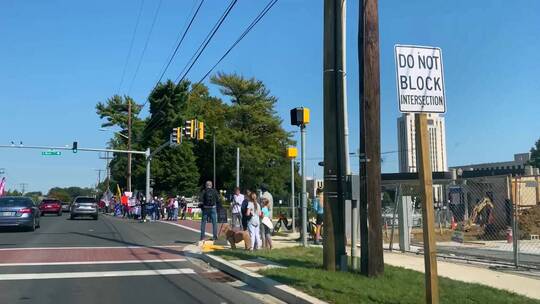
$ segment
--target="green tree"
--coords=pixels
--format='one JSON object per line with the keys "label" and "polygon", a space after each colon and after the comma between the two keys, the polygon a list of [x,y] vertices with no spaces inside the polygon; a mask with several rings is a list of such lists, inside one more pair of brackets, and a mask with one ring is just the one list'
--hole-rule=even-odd
{"label": "green tree", "polygon": [[6,191],[4,195],[7,196],[22,196],[22,192],[19,191],[15,189],[13,190],[10,189]]}
{"label": "green tree", "polygon": [[[290,138],[291,134],[287,133],[281,126],[282,122],[274,109],[277,99],[270,92],[262,82],[253,78],[248,79],[236,74],[229,74],[219,73],[211,79],[212,83],[218,85],[221,93],[230,98],[230,105],[226,108],[224,126],[220,131],[223,137],[224,152],[225,162],[233,173],[235,169],[235,161],[236,147],[240,147],[241,155],[241,186],[254,189],[264,183],[268,184],[271,192],[277,195],[283,195],[288,192],[285,182],[289,180],[290,174],[290,162],[285,156],[285,151],[288,146],[294,143]],[[235,180],[224,180],[224,186],[229,189],[233,187]]]}
{"label": "green tree", "polygon": [[[150,116],[142,133],[143,143],[144,147],[150,147],[152,151],[168,140],[172,129],[183,125],[183,122],[189,118],[186,112],[189,93],[189,83],[187,82],[176,84],[169,80],[165,83],[157,85],[149,96]],[[198,191],[199,174],[195,156],[192,149],[193,144],[189,140],[185,140],[182,144],[177,147],[164,149],[152,159],[151,171],[154,182],[154,193],[167,194],[180,194],[188,196],[195,195]]]}
{"label": "green tree", "polygon": [[540,168],[540,139],[536,141],[535,146],[531,148],[531,158],[530,163],[533,167]]}
{"label": "green tree", "polygon": [[71,196],[64,188],[54,187],[55,188],[51,188],[48,192],[47,197],[52,198],[54,198],[64,202],[68,202],[72,201],[72,197]]}
{"label": "green tree", "polygon": [[[132,137],[132,150],[145,150],[141,144],[142,140],[142,132],[145,126],[145,122],[138,117],[143,105],[137,104],[130,96],[124,96],[114,95],[105,102],[99,102],[96,106],[96,112],[100,118],[105,120],[100,127],[116,127],[120,129],[112,138],[109,143],[110,148],[126,150],[128,148],[126,136],[128,136],[129,103],[131,103]],[[111,168],[112,178],[119,184],[122,189],[126,188],[127,181],[126,180],[127,154],[114,154],[110,164]],[[136,155],[132,155],[132,185],[133,189],[144,189],[145,165],[145,160],[144,156]]]}

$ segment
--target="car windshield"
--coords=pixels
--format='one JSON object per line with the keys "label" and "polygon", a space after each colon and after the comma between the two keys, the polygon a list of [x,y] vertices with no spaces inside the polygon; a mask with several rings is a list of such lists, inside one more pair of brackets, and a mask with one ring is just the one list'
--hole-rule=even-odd
{"label": "car windshield", "polygon": [[75,202],[78,203],[96,203],[96,200],[94,198],[82,197],[80,198],[76,198]]}
{"label": "car windshield", "polygon": [[21,197],[20,198],[14,197],[16,198],[11,197],[8,197],[4,198],[0,198],[0,207],[29,207],[33,205],[32,201],[30,199]]}

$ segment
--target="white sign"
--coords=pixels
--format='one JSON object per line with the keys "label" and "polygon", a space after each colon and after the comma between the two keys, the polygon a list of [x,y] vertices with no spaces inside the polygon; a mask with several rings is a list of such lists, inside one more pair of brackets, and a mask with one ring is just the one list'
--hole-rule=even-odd
{"label": "white sign", "polygon": [[436,47],[413,46],[407,45],[395,45],[395,56],[397,75],[398,103],[400,112],[405,112],[446,113],[446,102],[444,90],[444,84],[442,54],[441,49]]}

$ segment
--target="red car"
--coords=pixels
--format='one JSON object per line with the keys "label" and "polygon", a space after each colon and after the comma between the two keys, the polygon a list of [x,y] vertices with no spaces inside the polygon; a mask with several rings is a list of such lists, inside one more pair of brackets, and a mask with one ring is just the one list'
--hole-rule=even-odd
{"label": "red car", "polygon": [[54,199],[43,199],[39,206],[39,209],[42,216],[47,213],[50,213],[57,214],[57,216],[61,216],[62,214],[62,206],[61,201]]}

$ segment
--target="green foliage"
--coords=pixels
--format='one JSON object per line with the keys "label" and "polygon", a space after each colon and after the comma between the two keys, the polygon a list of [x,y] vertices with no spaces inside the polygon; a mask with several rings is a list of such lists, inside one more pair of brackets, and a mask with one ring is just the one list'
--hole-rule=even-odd
{"label": "green foliage", "polygon": [[[221,93],[231,100],[226,100],[210,95],[208,88],[203,84],[192,85],[187,81],[177,84],[171,81],[158,84],[149,95],[148,101],[150,116],[146,119],[134,118],[138,125],[133,127],[133,149],[144,150],[149,147],[153,151],[163,143],[168,141],[172,128],[183,127],[185,121],[194,118],[205,123],[205,140],[197,141],[184,138],[180,147],[164,149],[152,159],[151,172],[154,183],[154,193],[163,195],[178,194],[190,196],[198,193],[199,188],[205,181],[213,179],[213,137],[216,142],[216,168],[217,188],[231,190],[235,186],[236,176],[236,148],[240,147],[241,161],[241,187],[254,189],[264,183],[268,185],[275,198],[288,198],[290,174],[290,162],[285,156],[286,147],[293,144],[291,137],[281,126],[282,122],[274,109],[277,100],[260,80],[250,79],[234,74],[218,74],[212,78],[212,83],[218,86]],[[96,107],[99,117],[107,121],[102,126],[116,126],[124,130],[127,122],[125,108],[127,97],[112,96],[105,105],[101,103]],[[111,164],[112,181],[117,181],[123,189],[127,160],[125,155],[115,154]],[[145,165],[143,156],[134,156],[132,173],[134,189],[144,189]],[[125,140],[116,135],[110,142],[111,147],[125,149]],[[140,113],[138,107],[133,114]],[[297,186],[301,185],[297,176]]]}
{"label": "green foliage", "polygon": [[43,195],[41,191],[35,191],[33,192],[27,192],[23,195],[26,197],[27,197],[31,198],[34,202],[38,202],[42,199]]}
{"label": "green foliage", "polygon": [[64,202],[69,202],[74,200],[78,196],[94,196],[94,189],[90,188],[84,188],[72,186],[72,187],[63,188],[59,187],[55,187],[50,189],[46,196],[50,198],[55,198],[60,200]]}
{"label": "green foliage", "polygon": [[533,167],[540,168],[540,139],[538,140],[537,140],[534,147],[532,148],[531,149],[531,158],[530,163]]}
{"label": "green foliage", "polygon": [[105,103],[99,102],[96,106],[96,111],[100,118],[101,119],[106,119],[106,122],[102,123],[101,127],[108,127],[117,126],[124,130],[128,130],[128,122],[129,102],[131,105],[132,119],[137,117],[141,110],[142,106],[135,103],[135,102],[131,97],[127,96],[121,97],[123,96],[115,95],[108,99]]}
{"label": "green foliage", "polygon": [[[167,81],[166,83],[158,85],[152,92],[149,98],[150,110],[151,115],[146,127],[143,131],[143,145],[153,150],[169,140],[169,136],[173,128],[182,126],[184,121],[191,117],[186,116],[186,112],[189,92],[189,86],[187,82],[183,82],[179,84],[175,84],[171,81]],[[191,196],[197,192],[199,178],[199,174],[196,162],[196,158],[193,152],[192,144],[187,140],[178,147],[165,149],[158,154],[153,158],[151,168],[152,176],[155,182],[154,189],[154,193],[168,195],[177,194]]]}
{"label": "green foliage", "polygon": [[[218,85],[221,93],[226,96],[230,97],[231,104],[225,107],[225,118],[224,125],[216,130],[216,141],[219,139],[223,140],[222,144],[225,148],[223,152],[223,161],[233,173],[236,161],[236,147],[240,147],[241,162],[240,183],[242,187],[254,189],[264,183],[268,184],[271,192],[279,196],[289,192],[285,184],[290,178],[290,162],[285,156],[286,147],[294,143],[290,139],[291,134],[287,133],[281,126],[282,122],[273,108],[278,99],[272,95],[262,82],[252,78],[247,79],[236,74],[224,74],[220,73],[212,78],[212,83]],[[223,187],[230,189],[234,187],[235,179],[233,174],[233,178],[224,180]],[[220,138],[218,133],[222,133]]]}
{"label": "green foliage", "polygon": [[22,192],[19,191],[15,189],[13,190],[6,190],[4,194],[6,196],[22,196]]}
{"label": "green foliage", "polygon": [[[113,136],[109,143],[109,148],[126,150],[128,147],[127,139],[124,137],[128,135],[128,107],[131,102],[132,122],[132,150],[145,150],[140,143],[145,122],[138,117],[143,105],[137,104],[130,96],[124,96],[114,95],[105,102],[99,102],[96,106],[96,112],[100,118],[105,120],[100,127],[116,127],[120,129],[118,133]],[[113,159],[110,164],[112,176],[120,185],[122,189],[125,189],[127,184],[126,176],[127,160],[127,154],[114,154]],[[134,189],[144,189],[145,163],[144,157],[136,155],[132,155],[132,183]]]}
{"label": "green foliage", "polygon": [[72,201],[72,197],[71,196],[67,190],[63,188],[56,187],[50,189],[47,195],[47,197],[57,199],[63,202],[68,202]]}

